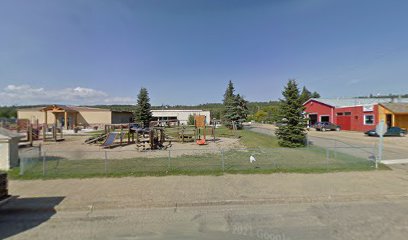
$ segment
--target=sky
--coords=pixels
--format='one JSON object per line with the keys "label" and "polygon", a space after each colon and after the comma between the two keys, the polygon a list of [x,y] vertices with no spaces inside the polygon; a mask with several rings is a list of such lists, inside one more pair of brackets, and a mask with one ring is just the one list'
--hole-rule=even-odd
{"label": "sky", "polygon": [[408,1],[340,0],[180,0],[0,0],[0,105],[57,104],[91,105],[96,104],[135,104],[137,95],[141,87],[147,87],[153,105],[193,105],[203,103],[220,102],[229,80],[233,81],[237,92],[250,101],[267,101],[281,99],[281,92],[288,79],[296,79],[300,87],[306,86],[310,91],[317,91],[325,98],[349,97],[373,94],[408,94]]}

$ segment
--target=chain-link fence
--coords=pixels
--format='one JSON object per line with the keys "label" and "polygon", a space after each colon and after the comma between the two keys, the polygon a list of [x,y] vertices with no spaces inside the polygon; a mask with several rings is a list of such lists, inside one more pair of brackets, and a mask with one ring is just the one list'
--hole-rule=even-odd
{"label": "chain-link fence", "polygon": [[179,174],[221,174],[225,172],[229,173],[278,172],[321,172],[337,170],[366,170],[373,169],[375,165],[375,154],[372,148],[360,148],[347,146],[323,147],[309,146],[305,148],[265,148],[243,149],[213,149],[209,150],[199,149],[178,149],[150,151],[128,151],[112,150],[90,151],[60,151],[56,152],[48,151],[42,151],[37,148],[20,155],[20,175],[25,175],[33,177],[78,177],[108,175],[156,175]]}

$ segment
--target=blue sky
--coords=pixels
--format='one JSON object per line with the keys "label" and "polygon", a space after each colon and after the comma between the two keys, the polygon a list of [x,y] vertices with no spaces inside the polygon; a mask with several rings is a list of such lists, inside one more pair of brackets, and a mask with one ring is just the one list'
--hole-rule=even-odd
{"label": "blue sky", "polygon": [[296,78],[300,86],[306,85],[311,91],[317,91],[324,97],[346,97],[382,93],[408,93],[408,1],[302,0],[250,1],[231,0],[215,1],[187,0],[128,0],[77,0],[35,0],[0,0],[0,105],[51,103],[77,104],[133,103],[141,86],[148,88],[153,105],[194,104],[221,101],[228,80],[233,80],[237,91],[251,101],[265,101],[279,99],[284,84],[291,78]]}

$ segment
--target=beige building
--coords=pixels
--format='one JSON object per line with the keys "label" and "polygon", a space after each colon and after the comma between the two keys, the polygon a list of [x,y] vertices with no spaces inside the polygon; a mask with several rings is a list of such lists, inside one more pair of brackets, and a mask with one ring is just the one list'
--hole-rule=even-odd
{"label": "beige building", "polygon": [[401,128],[408,129],[408,103],[381,103],[378,108],[379,116],[379,121],[384,121],[389,127],[396,126],[400,127]]}
{"label": "beige building", "polygon": [[87,127],[102,126],[108,124],[131,123],[133,116],[132,112],[124,111],[112,111],[108,109],[85,107],[58,105],[52,105],[44,107],[17,109],[17,119],[28,119],[32,123],[46,124],[55,124],[59,127],[62,127],[66,129],[72,129],[77,126]]}

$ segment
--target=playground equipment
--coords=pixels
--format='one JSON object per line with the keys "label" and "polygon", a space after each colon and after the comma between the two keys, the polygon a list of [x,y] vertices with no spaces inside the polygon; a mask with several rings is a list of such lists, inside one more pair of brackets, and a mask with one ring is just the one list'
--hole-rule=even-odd
{"label": "playground equipment", "polygon": [[164,145],[165,141],[166,143],[166,138],[165,131],[163,127],[152,127],[154,128],[146,129],[142,129],[138,131],[136,131],[136,144],[139,150],[141,149],[144,150],[148,149],[152,150],[159,149],[166,149],[172,146],[171,140],[170,142],[169,140],[167,145]]}
{"label": "playground equipment", "polygon": [[105,140],[101,145],[101,147],[106,148],[110,147],[109,148],[113,146],[116,138],[119,133],[117,132],[112,132],[108,134]]}
{"label": "playground equipment", "polygon": [[194,116],[195,134],[195,139],[197,144],[200,145],[205,145],[206,143],[206,126],[205,124],[206,120],[206,116],[202,115],[197,115],[195,116]]}
{"label": "playground equipment", "polygon": [[216,141],[215,134],[215,125],[209,126],[210,125],[206,125],[206,116],[202,115],[198,115],[194,116],[195,136],[195,140],[198,145],[203,145],[207,144],[207,140],[206,135],[208,134],[207,131],[208,130],[209,130],[214,142]]}
{"label": "playground equipment", "polygon": [[[99,146],[103,147],[106,147],[121,146],[125,144],[130,144],[135,142],[134,138],[134,134],[135,132],[132,128],[132,124],[128,123],[130,124],[109,124],[105,125],[105,127],[104,132],[86,139],[85,142],[87,144],[102,144]],[[115,143],[116,139],[119,135],[119,143]],[[125,141],[125,137],[127,134],[127,141]]]}
{"label": "playground equipment", "polygon": [[26,119],[18,119],[17,122],[17,132],[20,133],[25,133],[26,137],[26,139],[22,141],[28,143],[28,145],[32,146],[34,140],[51,141],[64,141],[62,128],[58,128],[55,124],[39,124],[37,119],[33,124],[30,120]]}

